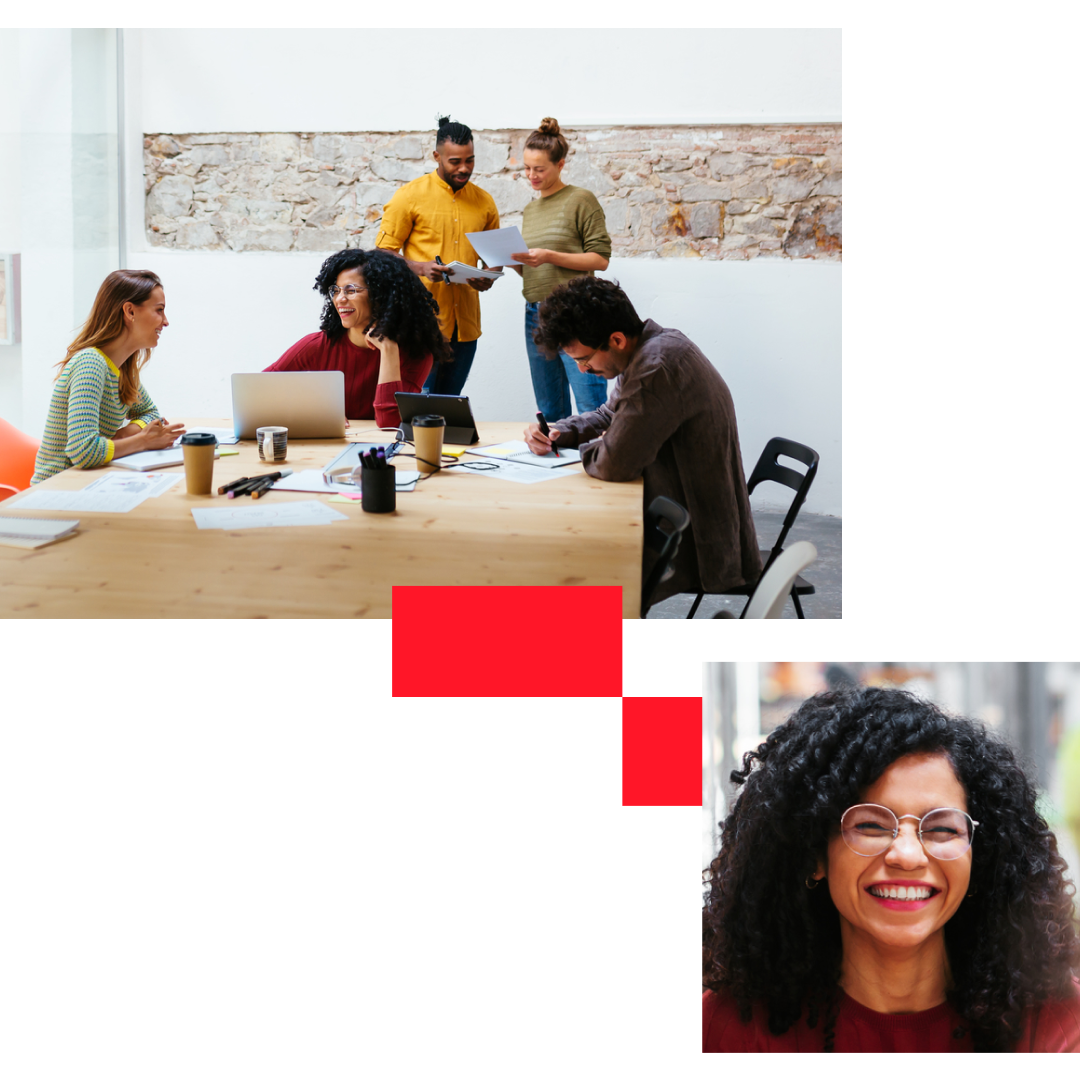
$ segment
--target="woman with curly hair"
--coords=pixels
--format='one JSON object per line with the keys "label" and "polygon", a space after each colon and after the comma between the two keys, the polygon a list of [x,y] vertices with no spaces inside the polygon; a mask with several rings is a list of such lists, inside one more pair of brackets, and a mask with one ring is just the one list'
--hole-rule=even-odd
{"label": "woman with curly hair", "polygon": [[396,391],[419,393],[434,362],[443,362],[451,355],[437,323],[438,306],[402,258],[386,251],[353,249],[338,252],[324,261],[313,287],[325,297],[319,332],[303,337],[265,371],[338,370],[345,374],[346,416],[357,419],[374,419],[379,427],[394,428],[401,423],[395,396]]}
{"label": "woman with curly hair", "polygon": [[723,825],[720,852],[708,871],[703,921],[704,1051],[751,1051],[1080,1051],[1080,997],[1075,977],[1080,959],[1070,884],[1053,834],[1036,809],[1036,792],[1008,746],[975,721],[954,717],[904,691],[858,687],[812,696],[731,774],[742,789]]}

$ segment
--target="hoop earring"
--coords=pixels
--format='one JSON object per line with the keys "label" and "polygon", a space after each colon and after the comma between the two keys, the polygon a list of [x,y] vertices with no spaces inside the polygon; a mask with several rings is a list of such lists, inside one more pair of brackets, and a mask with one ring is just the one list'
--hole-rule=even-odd
{"label": "hoop earring", "polygon": [[805,880],[806,889],[812,890],[819,886],[823,879],[814,879],[808,876]]}

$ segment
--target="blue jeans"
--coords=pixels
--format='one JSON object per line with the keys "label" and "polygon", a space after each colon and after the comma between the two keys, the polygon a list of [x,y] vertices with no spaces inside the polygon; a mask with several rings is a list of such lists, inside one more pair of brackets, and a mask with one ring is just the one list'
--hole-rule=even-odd
{"label": "blue jeans", "polygon": [[595,410],[607,400],[607,380],[596,374],[581,372],[576,363],[562,351],[557,359],[547,359],[533,341],[533,332],[537,329],[539,303],[527,303],[525,310],[525,336],[532,380],[538,409],[550,424],[571,415],[570,392],[572,388],[578,415]]}
{"label": "blue jeans", "polygon": [[434,363],[430,372],[422,387],[422,392],[457,396],[461,393],[471,368],[476,353],[477,341],[461,342],[457,341],[457,327],[449,343],[454,355],[453,361],[448,363]]}

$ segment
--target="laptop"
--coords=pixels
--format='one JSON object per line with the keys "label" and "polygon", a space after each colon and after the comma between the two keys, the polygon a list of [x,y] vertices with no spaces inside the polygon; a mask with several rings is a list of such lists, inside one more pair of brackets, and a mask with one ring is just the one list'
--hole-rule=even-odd
{"label": "laptop", "polygon": [[345,402],[344,373],[339,371],[279,372],[239,373],[231,375],[234,430],[240,439],[254,439],[258,426],[279,425],[289,428],[289,438],[343,438],[345,434]]}
{"label": "laptop", "polygon": [[401,426],[406,440],[413,440],[412,419],[417,416],[440,415],[446,419],[443,443],[470,445],[480,441],[468,398],[448,395],[396,392],[395,396],[401,417]]}

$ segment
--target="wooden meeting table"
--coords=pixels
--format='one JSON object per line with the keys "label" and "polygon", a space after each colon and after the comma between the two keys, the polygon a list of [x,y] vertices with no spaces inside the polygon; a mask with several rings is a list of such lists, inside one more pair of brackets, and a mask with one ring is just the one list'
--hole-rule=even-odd
{"label": "wooden meeting table", "polygon": [[[216,487],[243,476],[273,471],[259,459],[255,441],[243,441],[230,448],[240,452],[215,461],[212,496],[187,495],[181,466],[177,485],[126,513],[24,511],[25,516],[79,519],[75,536],[34,550],[0,546],[0,617],[75,618],[227,618],[231,617],[390,618],[392,585],[622,585],[624,619],[639,616],[642,549],[642,483],[604,483],[588,476],[579,464],[564,467],[558,480],[523,485],[450,468],[420,481],[413,492],[398,492],[394,514],[364,513],[359,503],[329,503],[349,520],[323,525],[224,530],[196,528],[191,508],[237,505],[216,494]],[[323,468],[344,447],[344,440],[289,440],[287,465],[295,472]],[[80,490],[104,471],[70,469],[35,486],[51,490]],[[479,423],[480,445],[522,437],[523,423]],[[276,500],[329,500],[329,494],[275,491],[252,505],[265,506]],[[352,421],[347,441],[377,441],[371,421]],[[0,514],[19,514],[19,495],[0,503]],[[229,420],[188,420],[189,425],[229,426]],[[413,457],[397,457],[394,464],[405,470],[416,468]]]}

